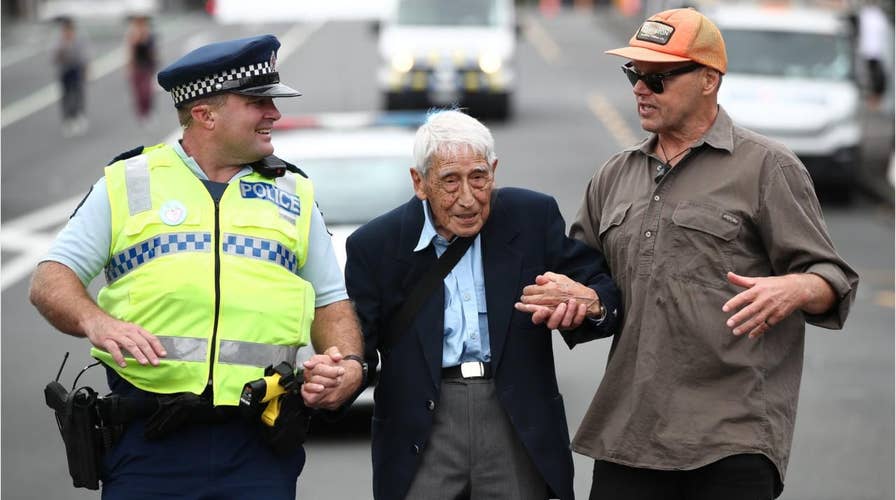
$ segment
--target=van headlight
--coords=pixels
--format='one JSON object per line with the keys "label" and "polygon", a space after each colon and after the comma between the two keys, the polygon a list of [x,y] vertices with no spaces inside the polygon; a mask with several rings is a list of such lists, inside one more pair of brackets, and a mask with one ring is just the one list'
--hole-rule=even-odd
{"label": "van headlight", "polygon": [[412,54],[407,52],[401,52],[396,54],[392,57],[390,62],[393,69],[394,70],[401,73],[407,73],[414,67],[414,58]]}
{"label": "van headlight", "polygon": [[479,67],[483,73],[490,74],[494,74],[501,70],[502,62],[501,58],[495,54],[486,52],[486,53],[481,54],[478,60]]}

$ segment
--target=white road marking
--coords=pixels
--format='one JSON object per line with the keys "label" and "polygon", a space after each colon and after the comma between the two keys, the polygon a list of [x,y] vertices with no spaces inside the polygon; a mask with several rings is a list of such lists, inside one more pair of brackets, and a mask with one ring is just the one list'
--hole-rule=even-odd
{"label": "white road marking", "polygon": [[[28,96],[5,107],[0,112],[0,128],[4,128],[24,118],[41,110],[57,101],[60,97],[59,85],[55,82],[39,89]],[[88,68],[88,81],[94,81],[105,76],[121,67],[125,61],[125,48],[118,48],[91,62]]]}
{"label": "white road marking", "polygon": [[[0,112],[0,128],[4,128],[56,102],[61,97],[57,82],[53,82],[39,89],[28,96],[5,107]],[[278,53],[278,58],[283,60],[296,50],[315,32],[323,26],[323,21],[306,25],[296,25],[280,38],[282,45],[281,49]],[[122,67],[126,61],[124,47],[119,47],[90,63],[88,70],[88,81],[94,81]]]}
{"label": "white road marking", "polygon": [[5,68],[24,60],[35,56],[41,52],[42,48],[34,44],[31,44],[13,48],[5,48],[2,55],[2,63],[0,63],[0,67]]}
{"label": "white road marking", "polygon": [[[47,230],[63,224],[69,217],[84,195],[78,195],[24,215],[11,221],[0,224],[0,249],[16,254],[0,263],[0,290],[5,290],[31,274],[35,266],[50,248],[55,236],[51,234],[45,234]],[[2,110],[3,127],[40,109],[59,97],[57,88],[53,85],[49,85],[30,96]],[[295,26],[280,38],[282,46],[277,59],[284,60],[306,42],[311,35],[322,27],[325,23],[319,22],[311,24]],[[124,62],[124,50],[117,50],[95,61],[91,78],[95,79],[114,70]],[[171,143],[180,138],[182,129],[177,128],[161,142]],[[13,118],[8,117],[10,110],[20,116]]]}
{"label": "white road marking", "polygon": [[15,256],[3,261],[0,270],[0,290],[5,290],[31,273],[37,263],[49,250],[54,236],[38,232],[60,224],[68,218],[83,197],[79,195],[56,203],[25,215],[7,223],[0,224],[0,248],[7,252],[16,252]]}

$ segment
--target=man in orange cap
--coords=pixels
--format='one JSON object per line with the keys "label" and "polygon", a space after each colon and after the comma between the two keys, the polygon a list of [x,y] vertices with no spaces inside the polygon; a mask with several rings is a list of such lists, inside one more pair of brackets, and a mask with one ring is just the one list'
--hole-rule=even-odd
{"label": "man in orange cap", "polygon": [[[855,296],[859,277],[833,249],[808,172],[792,152],[760,135],[736,126],[717,102],[717,93],[728,63],[722,35],[711,21],[693,9],[674,9],[657,14],[643,23],[626,47],[607,52],[631,60],[621,68],[632,85],[641,126],[651,134],[640,143],[613,156],[591,179],[571,234],[603,252],[622,293],[625,306],[623,329],[614,338],[605,375],[573,442],[573,450],[596,459],[591,499],[685,499],[766,500],[781,493],[793,434],[803,357],[805,322],[834,330],[842,327]],[[526,287],[519,309],[533,312],[533,320],[555,328],[562,309],[549,301],[549,289],[560,284],[541,278],[538,285]]]}

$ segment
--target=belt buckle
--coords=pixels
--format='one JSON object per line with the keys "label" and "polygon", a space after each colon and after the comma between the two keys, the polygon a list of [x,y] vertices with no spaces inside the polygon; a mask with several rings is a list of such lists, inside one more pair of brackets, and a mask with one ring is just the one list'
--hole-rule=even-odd
{"label": "belt buckle", "polygon": [[483,377],[485,374],[484,366],[482,362],[465,362],[460,365],[461,370],[461,374],[463,378],[468,378]]}

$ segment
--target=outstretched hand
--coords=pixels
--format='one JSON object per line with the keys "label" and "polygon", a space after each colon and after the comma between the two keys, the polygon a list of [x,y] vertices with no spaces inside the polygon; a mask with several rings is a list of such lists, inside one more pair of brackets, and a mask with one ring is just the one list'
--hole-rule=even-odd
{"label": "outstretched hand", "polygon": [[783,276],[759,277],[748,277],[729,272],[725,275],[731,284],[745,289],[724,304],[722,310],[727,313],[737,311],[727,320],[726,325],[731,328],[734,335],[741,335],[748,333],[748,338],[757,338],[798,309],[806,308],[811,312],[821,312],[827,309],[834,300],[833,292],[828,284],[819,276],[812,274],[791,274]]}

